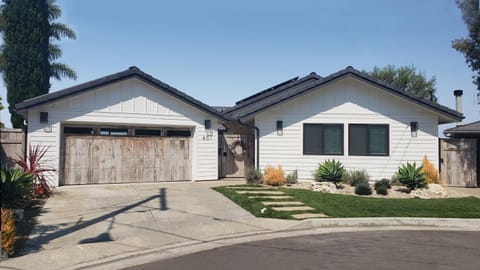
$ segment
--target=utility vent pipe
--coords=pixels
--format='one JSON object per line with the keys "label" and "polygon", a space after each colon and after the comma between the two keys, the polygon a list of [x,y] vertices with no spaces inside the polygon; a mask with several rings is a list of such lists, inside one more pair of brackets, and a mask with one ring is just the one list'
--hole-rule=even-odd
{"label": "utility vent pipe", "polygon": [[[460,113],[462,113],[462,100],[463,90],[457,89],[458,90],[454,90],[453,93],[456,99],[456,111]],[[459,121],[461,122],[457,122],[457,124],[461,124],[463,122]]]}

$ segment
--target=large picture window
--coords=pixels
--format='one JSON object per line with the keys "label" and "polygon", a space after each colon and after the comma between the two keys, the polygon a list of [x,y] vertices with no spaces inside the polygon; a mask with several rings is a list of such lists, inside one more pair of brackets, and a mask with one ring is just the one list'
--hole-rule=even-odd
{"label": "large picture window", "polygon": [[349,155],[368,156],[389,156],[389,125],[369,124],[349,124]]}
{"label": "large picture window", "polygon": [[343,124],[304,124],[303,133],[303,151],[304,155],[343,155]]}

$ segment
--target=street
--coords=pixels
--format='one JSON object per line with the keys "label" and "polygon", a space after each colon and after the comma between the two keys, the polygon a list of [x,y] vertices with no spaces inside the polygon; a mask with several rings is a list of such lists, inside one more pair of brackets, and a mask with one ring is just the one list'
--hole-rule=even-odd
{"label": "street", "polygon": [[314,235],[254,242],[219,248],[129,268],[129,270],[172,269],[178,270],[185,269],[227,269],[231,270],[260,269],[264,270],[273,269],[384,269],[479,269],[480,261],[480,232],[436,231],[366,231],[360,232],[337,233]]}

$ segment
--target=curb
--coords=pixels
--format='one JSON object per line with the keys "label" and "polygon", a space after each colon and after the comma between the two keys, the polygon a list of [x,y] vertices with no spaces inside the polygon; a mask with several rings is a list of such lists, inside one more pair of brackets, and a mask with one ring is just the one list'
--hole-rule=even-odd
{"label": "curb", "polygon": [[128,253],[79,264],[64,269],[67,270],[92,269],[94,270],[113,269],[120,269],[157,261],[176,257],[221,247],[250,242],[278,238],[282,238],[316,234],[322,234],[344,232],[385,230],[422,230],[453,231],[480,231],[480,219],[414,218],[320,218],[316,219],[308,219],[294,225],[290,225],[273,231],[263,231],[252,233],[245,233],[196,241],[186,241],[161,247]]}

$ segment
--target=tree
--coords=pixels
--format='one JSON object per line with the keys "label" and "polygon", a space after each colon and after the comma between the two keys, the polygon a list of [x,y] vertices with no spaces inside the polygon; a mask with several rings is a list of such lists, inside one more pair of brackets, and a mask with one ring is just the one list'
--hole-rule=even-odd
{"label": "tree", "polygon": [[0,69],[7,87],[7,99],[13,128],[24,128],[23,118],[14,111],[15,104],[30,98],[48,93],[50,86],[50,77],[57,79],[64,77],[75,79],[76,75],[74,71],[64,64],[54,61],[62,56],[61,48],[53,42],[66,38],[76,39],[75,33],[64,24],[55,22],[61,15],[61,9],[55,4],[55,0],[4,0],[0,10],[0,30],[2,34],[4,43],[0,49]]}
{"label": "tree", "polygon": [[[477,90],[480,91],[480,22],[479,0],[457,0],[456,2],[462,14],[462,17],[468,29],[468,37],[466,38],[457,39],[452,42],[452,47],[463,54],[465,56],[467,65],[476,73],[473,77],[473,83],[477,85]],[[480,92],[479,93],[476,95],[480,95]]]}
{"label": "tree", "polygon": [[393,65],[388,65],[382,68],[374,67],[368,74],[382,81],[397,87],[404,89],[409,92],[415,95],[432,101],[437,103],[437,98],[435,95],[436,89],[435,85],[436,81],[435,75],[428,80],[424,72],[418,72],[414,66],[404,66],[397,68]]}
{"label": "tree", "polygon": [[[0,111],[1,111],[5,108],[2,103],[2,98],[0,95]],[[4,128],[5,127],[4,123],[0,121],[0,128]]]}

